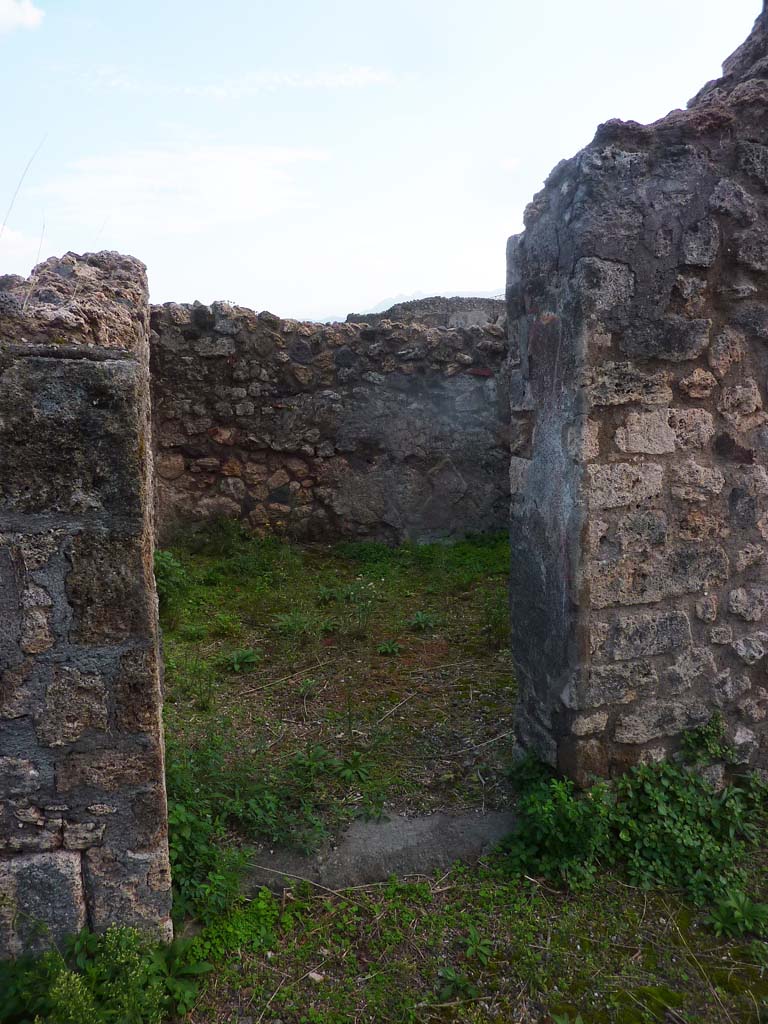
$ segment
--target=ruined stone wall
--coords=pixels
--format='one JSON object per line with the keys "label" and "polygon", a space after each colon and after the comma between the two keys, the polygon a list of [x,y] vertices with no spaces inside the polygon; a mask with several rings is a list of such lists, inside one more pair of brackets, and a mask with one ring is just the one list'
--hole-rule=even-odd
{"label": "ruined stone wall", "polygon": [[86,925],[100,929],[112,922],[138,925],[169,936],[170,880],[168,863],[155,591],[152,573],[151,466],[148,391],[148,309],[144,268],[138,261],[113,254],[51,259],[37,268],[30,279],[0,278],[0,775],[0,958],[40,948]]}
{"label": "ruined stone wall", "polygon": [[[506,331],[498,325],[451,330],[388,322],[376,325],[298,323],[219,302],[210,307],[167,304],[152,311],[152,379],[160,519],[166,534],[179,522],[223,516],[241,519],[255,530],[285,532],[301,538],[368,537],[389,541],[426,540],[504,528],[507,522],[508,406],[504,384]],[[516,437],[516,446],[524,447],[526,438]]]}
{"label": "ruined stone wall", "polygon": [[407,301],[395,304],[382,313],[350,314],[346,317],[346,323],[365,323],[372,327],[386,320],[394,322],[422,323],[428,326],[450,328],[462,328],[492,324],[503,326],[506,319],[506,305],[503,299],[472,297],[448,297],[437,296]]}
{"label": "ruined stone wall", "polygon": [[516,355],[511,407],[534,426],[531,459],[512,458],[512,644],[521,684],[520,739],[581,780],[667,753],[681,732],[721,710],[741,761],[768,766],[768,562],[768,14],[762,13],[748,42],[726,63],[722,79],[705,87],[686,111],[675,111],[651,126],[613,121],[601,126],[592,144],[558,166],[526,211],[524,235],[510,240],[508,293],[511,345]]}

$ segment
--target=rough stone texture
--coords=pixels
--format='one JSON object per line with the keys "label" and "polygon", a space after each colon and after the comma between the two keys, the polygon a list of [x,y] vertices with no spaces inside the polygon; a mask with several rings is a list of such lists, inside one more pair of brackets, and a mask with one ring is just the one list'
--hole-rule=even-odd
{"label": "rough stone texture", "polygon": [[153,536],[148,365],[148,309],[144,268],[138,261],[111,253],[50,259],[36,268],[29,280],[0,277],[0,662],[0,957],[36,950],[87,924],[100,929],[115,921],[170,935],[170,898],[157,643],[156,602],[151,560]]}
{"label": "rough stone texture", "polygon": [[768,765],[765,674],[768,663],[768,590],[764,541],[768,540],[768,392],[768,14],[764,9],[749,40],[725,63],[723,78],[706,86],[688,106],[649,126],[614,121],[603,124],[589,147],[558,166],[525,212],[526,232],[509,241],[508,284],[513,417],[530,420],[531,452],[512,458],[512,648],[520,679],[519,738],[583,782],[592,773],[607,774],[672,749],[678,734],[721,710],[742,761]]}
{"label": "rough stone texture", "polygon": [[432,327],[455,328],[481,327],[490,324],[504,327],[506,319],[506,306],[503,298],[459,297],[436,296],[397,303],[380,313],[355,314],[350,312],[346,319],[346,323],[364,323],[371,327],[387,321],[405,323],[420,323]]}
{"label": "rough stone texture", "polygon": [[509,416],[504,374],[507,354],[506,329],[496,325],[452,329],[384,321],[372,327],[354,323],[323,325],[286,320],[223,303],[211,306],[167,304],[152,310],[152,380],[160,525],[166,534],[180,521],[224,516],[243,519],[256,531],[285,532],[301,538],[369,537],[388,541],[429,540],[506,527],[508,449],[527,455],[529,440],[524,420]]}

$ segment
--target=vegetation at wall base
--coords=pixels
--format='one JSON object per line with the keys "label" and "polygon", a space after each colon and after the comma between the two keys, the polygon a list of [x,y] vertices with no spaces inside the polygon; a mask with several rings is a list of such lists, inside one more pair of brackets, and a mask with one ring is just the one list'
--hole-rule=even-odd
{"label": "vegetation at wall base", "polygon": [[[177,934],[187,936],[168,949],[121,928],[98,937],[85,933],[61,952],[0,967],[1,1024],[166,1024],[181,1017],[195,1024],[447,1024],[763,1024],[768,1017],[767,852],[764,837],[765,788],[754,779],[740,778],[719,793],[707,785],[704,765],[731,760],[718,718],[686,736],[680,762],[640,766],[612,784],[599,784],[582,794],[527,761],[509,776],[508,712],[514,696],[486,604],[503,607],[507,549],[501,538],[399,549],[358,544],[328,549],[254,540],[229,525],[179,542],[165,567],[176,581],[161,601],[166,655],[168,783]],[[514,838],[480,864],[335,892],[299,881],[280,895],[242,889],[243,875],[259,843],[311,849],[354,817],[381,822],[397,809],[433,810],[448,801],[502,808],[517,793],[520,828]],[[295,610],[311,625],[307,633],[276,618]],[[398,657],[382,657],[375,649],[388,638],[402,646]]]}
{"label": "vegetation at wall base", "polygon": [[[763,835],[766,822],[768,786],[753,774],[741,777],[717,792],[693,763],[668,761],[634,766],[613,783],[598,783],[580,795],[570,780],[552,777],[545,768],[525,761],[513,773],[521,783],[518,804],[519,826],[507,844],[510,864],[522,872],[532,873],[577,890],[591,886],[600,868],[619,866],[629,884],[644,889],[660,885],[681,890],[696,907],[731,896],[744,885],[743,865],[749,848],[754,848]],[[716,729],[722,734],[722,723],[714,720]],[[690,737],[683,749],[691,750]]]}
{"label": "vegetation at wall base", "polygon": [[0,1023],[5,1024],[109,1024],[159,1024],[190,1011],[197,996],[199,979],[213,968],[211,964],[192,958],[192,941],[179,939],[168,945],[152,942],[133,929],[112,927],[100,935],[84,930],[65,944],[64,951],[53,950],[38,957],[27,957],[0,963]]}

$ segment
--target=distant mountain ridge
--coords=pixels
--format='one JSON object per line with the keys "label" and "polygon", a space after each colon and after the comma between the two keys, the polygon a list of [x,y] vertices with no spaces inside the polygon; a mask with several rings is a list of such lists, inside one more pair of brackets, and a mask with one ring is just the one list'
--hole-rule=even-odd
{"label": "distant mountain ridge", "polygon": [[407,323],[422,323],[429,326],[445,328],[483,326],[494,324],[502,325],[505,320],[505,300],[500,297],[470,296],[430,296],[422,298],[410,299],[385,308],[381,312],[351,313],[346,316],[346,323],[367,323],[372,326],[384,320]]}
{"label": "distant mountain ridge", "polygon": [[393,297],[387,298],[360,313],[344,315],[325,316],[316,320],[315,322],[349,322],[352,316],[364,319],[371,315],[379,315],[396,308],[401,308],[407,304],[424,300],[439,299],[446,300],[472,298],[500,300],[504,299],[504,288],[492,291],[463,291],[447,293],[428,293],[421,291],[408,294],[402,293]]}

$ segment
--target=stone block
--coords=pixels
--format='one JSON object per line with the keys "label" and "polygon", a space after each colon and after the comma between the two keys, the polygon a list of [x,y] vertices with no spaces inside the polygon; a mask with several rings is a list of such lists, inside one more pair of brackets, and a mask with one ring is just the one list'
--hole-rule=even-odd
{"label": "stone block", "polygon": [[720,380],[724,378],[734,364],[741,361],[744,355],[745,340],[743,333],[731,327],[727,326],[717,333],[707,354],[708,363],[716,377]]}
{"label": "stone block", "polygon": [[709,648],[699,647],[684,651],[664,675],[665,690],[676,694],[696,686],[710,688],[717,675],[717,671],[713,655]]}
{"label": "stone block", "polygon": [[746,586],[731,590],[728,597],[728,611],[748,622],[758,622],[763,620],[768,609],[768,587],[752,586]]}
{"label": "stone block", "polygon": [[676,465],[672,469],[672,482],[671,492],[673,497],[680,501],[696,503],[708,503],[715,496],[720,494],[725,484],[725,478],[719,469],[702,465],[690,459]]}
{"label": "stone block", "polygon": [[57,851],[22,855],[0,861],[0,958],[16,957],[26,953],[39,953],[54,943],[59,943],[66,937],[75,934],[87,924],[85,897],[83,890],[80,853],[67,851]]}
{"label": "stone block", "polygon": [[690,374],[683,378],[678,383],[678,387],[688,398],[695,399],[703,399],[709,397],[716,386],[717,388],[717,379],[709,372],[701,368],[697,367]]}
{"label": "stone block", "polygon": [[635,283],[633,270],[624,263],[611,261],[594,257],[586,257],[579,260],[575,269],[575,283],[580,292],[585,309],[589,312],[606,312],[629,301],[634,293]]}
{"label": "stone block", "polygon": [[45,703],[36,717],[36,732],[39,740],[44,746],[54,747],[72,743],[91,730],[106,732],[108,725],[107,691],[103,678],[98,674],[84,673],[69,665],[56,665],[53,669],[53,678],[46,691]]}
{"label": "stone block", "polygon": [[172,927],[169,916],[170,872],[166,853],[162,850],[141,852],[117,851],[103,847],[88,849],[83,856],[83,870],[85,889],[93,928],[103,930],[115,923],[136,927],[166,941],[172,937]]}
{"label": "stone block", "polygon": [[689,618],[683,611],[674,610],[634,615],[620,614],[610,626],[605,646],[607,655],[613,660],[620,661],[646,657],[685,649],[691,645],[691,633]]}
{"label": "stone block", "polygon": [[733,641],[731,645],[734,651],[744,664],[751,666],[763,659],[768,651],[768,633],[764,632],[759,632],[752,635],[747,635],[740,637]]}
{"label": "stone block", "polygon": [[155,610],[142,541],[139,536],[105,531],[84,530],[73,538],[70,554],[71,567],[66,580],[67,596],[73,612],[72,639],[77,643],[112,644],[134,637],[152,636],[155,628]]}
{"label": "stone block", "polygon": [[717,257],[720,241],[720,234],[716,219],[710,217],[705,217],[683,233],[681,245],[681,264],[699,267],[708,267],[712,265]]}
{"label": "stone block", "polygon": [[141,515],[141,499],[136,483],[141,478],[146,441],[137,412],[138,395],[143,385],[140,370],[132,360],[93,361],[90,359],[42,358],[16,358],[0,376],[0,463],[4,468],[0,481],[0,514],[35,513],[81,514],[99,511],[124,517]]}
{"label": "stone block", "polygon": [[644,704],[635,706],[631,712],[620,715],[615,724],[613,737],[616,742],[626,744],[643,744],[658,738],[678,734],[683,731],[705,723],[710,718],[711,712],[703,703],[689,703],[681,701],[649,701]]}
{"label": "stone block", "polygon": [[657,673],[650,662],[646,660],[631,661],[604,665],[592,665],[586,682],[579,687],[570,688],[564,699],[566,706],[582,711],[607,705],[628,703],[652,693],[658,681]]}
{"label": "stone block", "polygon": [[715,212],[729,216],[738,223],[745,224],[752,223],[757,217],[756,202],[740,184],[730,179],[722,178],[717,184],[709,200],[709,208]]}
{"label": "stone block", "polygon": [[716,595],[705,595],[696,602],[695,608],[697,618],[702,621],[710,623],[716,621],[719,603]]}
{"label": "stone block", "polygon": [[57,773],[57,790],[61,795],[80,788],[92,790],[98,793],[117,793],[134,787],[147,785],[162,777],[162,760],[159,750],[150,750],[140,753],[127,752],[116,749],[104,749],[84,752],[75,752],[65,755],[60,762]]}
{"label": "stone block", "polygon": [[768,187],[768,146],[753,141],[739,140],[737,147],[737,158],[739,169],[763,186]]}
{"label": "stone block", "polygon": [[592,509],[616,508],[632,504],[637,504],[658,497],[661,493],[663,481],[663,468],[658,464],[647,462],[645,463],[619,463],[604,465],[589,465],[587,469],[589,503]]}
{"label": "stone block", "polygon": [[615,435],[616,446],[623,452],[653,454],[673,453],[676,448],[676,435],[669,422],[670,408],[662,408],[648,412],[633,412],[628,415],[624,425],[617,429]]}
{"label": "stone block", "polygon": [[160,730],[160,712],[161,702],[158,657],[155,644],[131,649],[120,657],[113,683],[116,728],[123,733],[141,733],[158,737]]}
{"label": "stone block", "polygon": [[702,355],[709,345],[712,321],[708,319],[689,319],[678,316],[669,316],[657,323],[637,324],[627,329],[621,342],[621,347],[624,353],[632,358],[641,359],[659,359],[677,362],[694,359]]}
{"label": "stone block", "polygon": [[604,362],[591,369],[591,380],[587,388],[588,399],[593,406],[610,406],[631,403],[642,403],[646,405],[668,405],[672,399],[672,391],[669,383],[670,377],[668,371],[648,372],[639,368],[633,362]]}
{"label": "stone block", "polygon": [[617,531],[619,542],[624,550],[660,546],[666,543],[669,528],[666,514],[660,510],[652,509],[626,513],[618,520]]}

